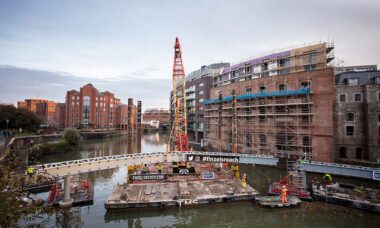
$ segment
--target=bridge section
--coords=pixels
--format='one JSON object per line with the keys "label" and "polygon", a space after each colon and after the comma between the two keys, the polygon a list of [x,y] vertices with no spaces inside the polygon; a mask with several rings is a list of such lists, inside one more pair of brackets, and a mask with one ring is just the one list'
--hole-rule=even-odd
{"label": "bridge section", "polygon": [[[138,165],[157,163],[164,162],[165,152],[155,152],[151,153],[127,154],[122,155],[108,156],[83,159],[45,164],[32,167],[38,172],[43,172],[53,176],[59,177],[100,170],[116,168],[123,166]],[[255,164],[270,165],[277,165],[279,159],[272,156],[248,154],[216,153],[218,152],[180,152],[177,151],[168,153],[167,158],[167,162],[177,162],[181,161],[196,162],[236,163]]]}

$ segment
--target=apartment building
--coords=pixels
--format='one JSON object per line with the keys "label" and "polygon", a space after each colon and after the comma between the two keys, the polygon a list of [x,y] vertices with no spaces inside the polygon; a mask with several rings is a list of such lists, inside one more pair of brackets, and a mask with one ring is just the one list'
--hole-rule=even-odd
{"label": "apartment building", "polygon": [[[321,161],[332,161],[333,129],[333,120],[332,107],[334,99],[334,70],[328,66],[334,57],[333,52],[333,44],[324,42],[309,45],[305,45],[291,49],[268,54],[232,65],[223,69],[221,73],[213,78],[213,87],[210,91],[210,99],[205,102],[205,116],[206,122],[205,141],[211,146],[217,149],[219,140],[222,151],[270,155],[287,158],[298,158],[306,154],[311,159]],[[233,92],[235,93],[236,101],[234,102]],[[236,103],[236,109],[232,106]],[[218,100],[220,94],[222,99]],[[221,111],[219,116],[219,106]]]}

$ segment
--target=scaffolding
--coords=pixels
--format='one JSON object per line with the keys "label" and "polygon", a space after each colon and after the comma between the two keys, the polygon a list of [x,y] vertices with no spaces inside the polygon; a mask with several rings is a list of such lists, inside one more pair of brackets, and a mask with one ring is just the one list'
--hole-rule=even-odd
{"label": "scaffolding", "polygon": [[[258,93],[241,95],[236,97],[237,115],[237,151],[241,153],[249,153],[294,159],[304,156],[308,159],[312,159],[313,155],[312,150],[311,129],[313,125],[313,103],[311,99],[310,82],[309,74],[307,72],[307,81],[295,86],[301,89],[291,90],[286,90],[287,81],[286,79],[276,83],[277,77],[268,77],[264,78],[264,83],[259,85],[251,80],[243,86],[251,88],[256,87],[256,91],[262,91]],[[221,142],[223,151],[232,151],[233,145],[233,108],[232,110],[233,96],[222,98],[222,133]],[[218,145],[216,132],[218,128],[218,103],[216,100],[207,100],[205,108],[206,116],[206,132],[205,139],[212,145]],[[277,87],[278,83],[285,86]],[[265,92],[266,89],[274,92]],[[274,88],[267,88],[271,85]]]}

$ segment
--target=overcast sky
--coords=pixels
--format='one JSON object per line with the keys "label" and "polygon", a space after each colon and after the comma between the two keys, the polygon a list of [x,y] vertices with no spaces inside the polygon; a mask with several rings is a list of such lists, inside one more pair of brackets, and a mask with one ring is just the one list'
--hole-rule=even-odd
{"label": "overcast sky", "polygon": [[333,40],[335,44],[335,56],[344,61],[344,65],[380,64],[380,1],[353,0],[321,0],[311,1],[299,0],[259,1],[225,0],[153,1],[103,0],[0,0],[0,103],[12,103],[36,96],[37,84],[40,83],[40,98],[64,102],[66,90],[78,89],[89,82],[101,91],[109,90],[126,103],[129,96],[143,101],[143,108],[158,107],[168,107],[169,92],[172,86],[171,77],[175,36],[179,37],[182,47],[185,72],[188,73],[197,69],[202,65],[223,61],[234,62],[265,52],[310,42],[329,40]]}

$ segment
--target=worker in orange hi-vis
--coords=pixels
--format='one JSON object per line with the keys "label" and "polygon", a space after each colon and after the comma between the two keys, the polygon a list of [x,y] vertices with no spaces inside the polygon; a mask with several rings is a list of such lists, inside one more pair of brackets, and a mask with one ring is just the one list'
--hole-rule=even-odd
{"label": "worker in orange hi-vis", "polygon": [[246,175],[245,173],[242,179],[242,185],[244,189],[246,186]]}
{"label": "worker in orange hi-vis", "polygon": [[288,189],[284,186],[282,188],[282,203],[287,203],[287,201],[286,197]]}

